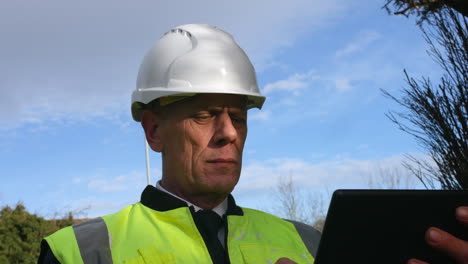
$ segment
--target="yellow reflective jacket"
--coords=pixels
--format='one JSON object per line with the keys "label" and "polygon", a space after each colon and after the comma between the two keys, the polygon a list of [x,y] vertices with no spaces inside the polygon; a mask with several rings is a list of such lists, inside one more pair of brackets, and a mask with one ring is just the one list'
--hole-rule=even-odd
{"label": "yellow reflective jacket", "polygon": [[[62,264],[73,263],[123,263],[128,264],[147,263],[212,263],[209,251],[193,219],[193,208],[187,207],[186,203],[158,190],[152,186],[148,186],[143,192],[141,202],[126,207],[118,212],[65,228],[45,238],[53,256]],[[233,198],[229,195],[228,202],[228,210],[224,218],[226,237],[225,243],[227,251],[226,263],[273,263],[281,257],[286,257],[298,263],[313,263],[316,249],[319,239],[319,233],[310,227],[300,223],[286,221],[272,215],[252,209],[241,208],[236,205]]]}

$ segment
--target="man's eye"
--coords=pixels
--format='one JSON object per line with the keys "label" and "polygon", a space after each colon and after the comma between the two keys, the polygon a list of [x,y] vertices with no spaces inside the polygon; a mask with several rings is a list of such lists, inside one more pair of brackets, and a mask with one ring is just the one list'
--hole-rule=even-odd
{"label": "man's eye", "polygon": [[210,119],[213,115],[209,113],[201,113],[194,115],[194,118],[200,120],[205,120]]}

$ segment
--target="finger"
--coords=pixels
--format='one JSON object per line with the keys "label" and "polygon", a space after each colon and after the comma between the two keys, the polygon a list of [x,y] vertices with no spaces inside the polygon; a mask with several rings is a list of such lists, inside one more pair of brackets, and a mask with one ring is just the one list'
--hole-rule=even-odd
{"label": "finger", "polygon": [[429,263],[416,259],[412,259],[408,260],[407,264],[429,264]]}
{"label": "finger", "polygon": [[288,258],[282,258],[278,259],[275,263],[276,264],[297,264],[297,263],[293,261]]}
{"label": "finger", "polygon": [[461,206],[456,209],[456,218],[462,223],[466,225],[468,225],[468,206]]}
{"label": "finger", "polygon": [[453,258],[455,260],[459,263],[464,263],[468,264],[468,242],[461,240],[442,230],[434,227],[432,227],[427,230],[426,235],[426,240],[428,244]]}

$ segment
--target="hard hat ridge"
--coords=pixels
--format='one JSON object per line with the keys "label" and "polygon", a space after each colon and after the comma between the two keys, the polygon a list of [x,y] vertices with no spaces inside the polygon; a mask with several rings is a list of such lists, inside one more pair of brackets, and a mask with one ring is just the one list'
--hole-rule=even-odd
{"label": "hard hat ridge", "polygon": [[151,50],[146,55],[140,67],[137,80],[137,87],[132,96],[132,116],[137,121],[141,121],[141,114],[145,105],[154,100],[162,97],[181,96],[190,96],[201,93],[222,93],[246,95],[249,100],[249,108],[255,107],[260,108],[266,98],[260,94],[256,79],[255,71],[250,61],[245,53],[237,44],[231,35],[215,27],[204,24],[190,24],[177,27],[165,33]]}

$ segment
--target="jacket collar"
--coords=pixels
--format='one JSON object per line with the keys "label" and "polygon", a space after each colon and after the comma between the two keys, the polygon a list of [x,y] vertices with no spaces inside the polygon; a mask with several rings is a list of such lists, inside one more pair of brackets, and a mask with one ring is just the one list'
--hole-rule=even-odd
{"label": "jacket collar", "polygon": [[[167,211],[183,207],[188,207],[187,203],[169,194],[162,191],[151,185],[147,185],[141,196],[141,203],[146,206],[154,210],[159,211]],[[243,212],[241,208],[237,206],[234,199],[231,193],[228,197],[228,208],[225,215],[238,215],[242,216]]]}

